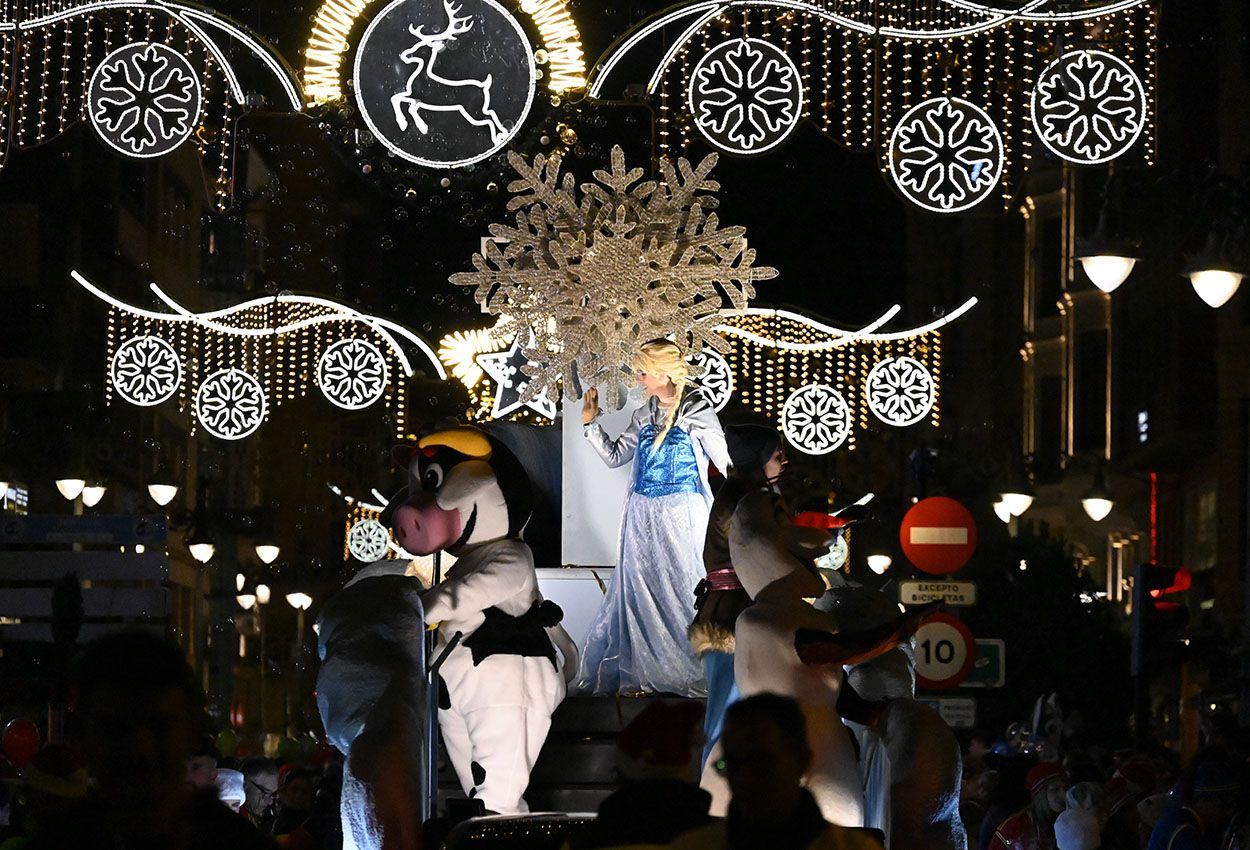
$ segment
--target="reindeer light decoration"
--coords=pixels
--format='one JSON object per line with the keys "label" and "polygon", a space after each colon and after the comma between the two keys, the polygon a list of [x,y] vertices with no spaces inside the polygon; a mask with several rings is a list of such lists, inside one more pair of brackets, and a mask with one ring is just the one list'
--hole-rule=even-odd
{"label": "reindeer light decoration", "polygon": [[488,128],[493,144],[500,144],[507,135],[507,130],[491,105],[492,74],[488,73],[483,78],[448,79],[437,74],[434,67],[439,54],[460,35],[473,28],[473,15],[460,15],[461,7],[448,0],[444,0],[443,5],[447,18],[447,26],[439,32],[426,33],[424,26],[409,26],[408,30],[418,41],[399,55],[400,60],[415,67],[405,83],[404,90],[394,94],[391,101],[397,123],[401,130],[407,130],[410,122],[422,134],[429,132],[429,126],[420,114],[422,110],[441,112],[459,112],[469,124]]}

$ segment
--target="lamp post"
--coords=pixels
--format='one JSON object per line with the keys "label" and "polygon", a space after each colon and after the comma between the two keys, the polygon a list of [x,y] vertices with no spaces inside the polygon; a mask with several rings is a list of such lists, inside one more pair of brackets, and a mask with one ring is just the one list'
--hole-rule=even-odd
{"label": "lamp post", "polygon": [[[297,616],[295,639],[292,649],[292,661],[296,671],[295,695],[293,699],[288,696],[288,734],[292,735],[299,731],[293,728],[292,713],[302,723],[302,701],[304,690],[305,649],[304,644],[305,622],[305,612],[312,604],[312,597],[308,594],[298,591],[284,595],[287,602],[296,612]],[[292,712],[289,705],[295,702],[296,710]]]}

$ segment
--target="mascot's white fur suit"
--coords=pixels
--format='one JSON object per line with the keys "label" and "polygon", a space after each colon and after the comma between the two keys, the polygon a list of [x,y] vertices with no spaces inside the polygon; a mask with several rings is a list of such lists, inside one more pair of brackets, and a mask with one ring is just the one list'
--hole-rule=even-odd
{"label": "mascot's white fur suit", "polygon": [[[901,617],[881,627],[857,632],[839,631],[834,617],[813,607],[807,600],[821,596],[826,588],[811,560],[825,551],[830,538],[825,531],[791,525],[772,493],[762,490],[744,497],[735,512],[729,537],[732,560],[741,583],[754,602],[736,620],[735,679],[743,697],[769,691],[795,697],[805,714],[813,762],[804,783],[813,795],[826,820],[844,826],[863,826],[865,809],[863,783],[852,740],[837,711],[838,694],[843,680],[842,664],[857,664],[892,648],[915,629],[918,617]],[[728,804],[728,788],[710,767],[720,758],[719,745],[710,754],[701,784],[713,794],[712,814],[723,814]]]}
{"label": "mascot's white fur suit", "polygon": [[441,583],[422,596],[427,624],[438,626],[437,657],[458,632],[463,642],[451,651],[440,669],[439,723],[448,755],[466,794],[482,801],[488,813],[515,814],[529,811],[522,796],[550,726],[551,714],[565,696],[566,682],[576,670],[577,650],[559,623],[563,612],[539,594],[532,553],[520,536],[532,508],[529,482],[521,465],[503,444],[477,429],[462,427],[439,430],[420,439],[415,446],[398,446],[393,457],[409,469],[409,486],[392,500],[385,513],[400,547],[418,555],[444,550],[458,558]]}

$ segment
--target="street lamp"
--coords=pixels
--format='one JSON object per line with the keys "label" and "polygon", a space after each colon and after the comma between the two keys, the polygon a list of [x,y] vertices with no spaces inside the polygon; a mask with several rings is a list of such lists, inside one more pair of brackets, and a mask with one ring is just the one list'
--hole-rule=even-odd
{"label": "street lamp", "polygon": [[1129,275],[1137,262],[1137,258],[1125,256],[1115,253],[1098,253],[1078,257],[1087,276],[1103,292],[1110,293],[1119,287]]}
{"label": "street lamp", "polygon": [[302,592],[295,592],[286,594],[285,598],[290,606],[300,611],[306,610],[311,606],[312,600],[311,596]]}
{"label": "street lamp", "polygon": [[261,605],[265,605],[269,603],[271,596],[271,590],[267,584],[258,584],[256,587],[256,601]]}
{"label": "street lamp", "polygon": [[1202,250],[1188,259],[1183,274],[1189,278],[1195,291],[1204,302],[1214,308],[1219,308],[1235,294],[1245,274],[1244,269],[1234,261],[1234,237],[1230,235],[1218,235],[1212,232]]}
{"label": "street lamp", "polygon": [[[217,550],[214,541],[197,525],[186,541],[188,551],[197,562],[204,564],[211,560]],[[239,586],[238,590],[243,589]]]}
{"label": "street lamp", "polygon": [[58,479],[55,483],[58,490],[63,497],[69,501],[73,501],[79,497],[83,490],[86,483],[84,479],[78,478],[67,477]]}
{"label": "street lamp", "polygon": [[[1102,193],[1102,204],[1094,233],[1086,239],[1078,239],[1075,253],[1086,274],[1098,289],[1106,293],[1111,293],[1123,283],[1132,271],[1139,258],[1132,256],[1131,247],[1123,240],[1112,237],[1109,223],[1111,182],[1113,174],[1109,172]],[[1017,516],[1024,511],[1012,513]]]}
{"label": "street lamp", "polygon": [[266,540],[255,544],[254,549],[256,555],[266,565],[272,564],[278,557],[280,553],[280,547],[272,542]]}
{"label": "street lamp", "polygon": [[1000,496],[999,500],[993,503],[992,507],[995,514],[1002,522],[1009,523],[1014,515],[1008,510],[1006,501]]}
{"label": "street lamp", "polygon": [[257,594],[240,593],[235,597],[237,602],[244,611],[251,610],[257,603]]}
{"label": "street lamp", "polygon": [[1085,493],[1081,500],[1082,507],[1091,520],[1095,522],[1101,522],[1111,511],[1114,506],[1114,500],[1105,482],[1104,473],[1101,466],[1096,475],[1094,483],[1090,490]]}
{"label": "street lamp", "polygon": [[888,570],[892,563],[892,558],[886,554],[877,553],[868,555],[866,560],[869,567],[873,572],[879,575],[883,574]]}
{"label": "street lamp", "polygon": [[85,485],[82,489],[80,494],[82,499],[83,505],[87,507],[94,507],[101,501],[106,492],[107,486],[97,481]]}

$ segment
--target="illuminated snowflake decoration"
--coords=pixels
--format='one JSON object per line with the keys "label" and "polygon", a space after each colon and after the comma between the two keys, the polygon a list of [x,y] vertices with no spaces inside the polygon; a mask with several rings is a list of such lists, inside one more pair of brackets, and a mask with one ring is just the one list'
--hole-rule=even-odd
{"label": "illuminated snowflake decoration", "polygon": [[110,365],[110,377],[114,388],[123,399],[138,406],[154,406],[172,397],[179,387],[182,376],[182,366],[176,352],[170,344],[161,338],[152,336],[142,336],[127,340],[115,352]]}
{"label": "illuminated snowflake decoration", "polygon": [[348,537],[348,548],[351,555],[358,560],[365,563],[371,563],[382,559],[386,556],[390,543],[390,536],[387,528],[375,519],[367,519],[356,522],[351,528]]}
{"label": "illuminated snowflake decoration", "polygon": [[803,84],[798,68],[784,51],[762,39],[746,38],[722,43],[702,57],[693,71],[688,92],[688,103],[696,128],[714,146],[730,153],[746,155],[762,153],[782,142],[798,124],[803,112]]}
{"label": "illuminated snowflake decoration", "polygon": [[689,358],[692,374],[699,376],[692,380],[694,384],[701,388],[703,395],[713,406],[717,412],[721,411],[727,404],[734,390],[733,373],[724,356],[713,350],[705,350]]}
{"label": "illuminated snowflake decoration", "polygon": [[87,112],[93,127],[104,142],[123,155],[141,158],[161,156],[177,148],[192,134],[199,117],[202,100],[201,86],[198,77],[186,58],[168,46],[156,43],[132,43],[119,48],[108,55],[92,74],[88,94]]}
{"label": "illuminated snowflake decoration", "polygon": [[237,369],[226,369],[215,372],[202,382],[196,394],[194,405],[196,418],[207,432],[222,439],[233,440],[244,438],[254,432],[265,419],[267,408],[266,396],[259,381],[247,373]]}
{"label": "illuminated snowflake decoration", "polygon": [[325,397],[336,406],[349,410],[361,409],[372,404],[382,397],[387,384],[388,372],[385,358],[376,346],[367,341],[358,339],[343,339],[328,347],[319,359],[317,373],[318,382]]}
{"label": "illuminated snowflake decoration", "polygon": [[881,360],[870,370],[865,383],[865,394],[869,408],[876,417],[887,424],[899,427],[911,425],[921,421],[931,412],[936,399],[936,384],[928,369],[917,360],[903,356]]}
{"label": "illuminated snowflake decoration", "polygon": [[1115,159],[1131,148],[1140,136],[1146,124],[1146,100],[1142,82],[1130,65],[1112,54],[1095,50],[1069,52],[1051,63],[1039,77],[1031,102],[1032,118],[1036,132],[1047,148],[1061,158],[1077,164],[1092,165]]}
{"label": "illuminated snowflake decoration", "polygon": [[1003,171],[1004,153],[1001,135],[989,115],[978,106],[960,98],[937,97],[919,103],[904,114],[891,135],[888,154],[888,167],[895,184],[910,201],[930,211],[941,213],[953,213],[971,208],[993,193]]}
{"label": "illuminated snowflake decoration", "polygon": [[816,455],[829,453],[843,444],[851,431],[851,418],[849,406],[840,392],[832,387],[819,384],[809,384],[794,391],[787,399],[782,410],[782,431],[789,442],[803,452]]}
{"label": "illuminated snowflake decoration", "polygon": [[774,268],[753,266],[756,252],[748,247],[744,227],[721,228],[716,213],[718,183],[707,178],[717,160],[711,154],[695,167],[684,159],[660,162],[661,181],[644,180],[643,168],[626,169],[622,148],[612,149],[610,170],[595,170],[595,181],[577,186],[573,174],[560,174],[561,158],[536,155],[532,164],[511,151],[508,159],[520,176],[509,185],[509,210],[518,210],[515,227],[495,223],[483,254],[473,255],[474,272],[455,273],[452,283],[476,288],[475,296],[485,312],[512,317],[533,331],[522,371],[531,378],[520,398],[525,403],[545,393],[555,402],[563,389],[578,398],[585,387],[605,385],[605,402],[616,410],[624,405],[631,362],[642,343],[665,336],[674,340],[684,355],[705,348],[728,351],[730,343],[715,332],[712,322],[699,322],[726,307],[744,309],[754,293],[754,282],[776,276]]}

